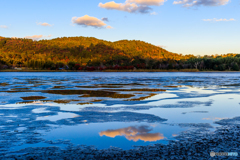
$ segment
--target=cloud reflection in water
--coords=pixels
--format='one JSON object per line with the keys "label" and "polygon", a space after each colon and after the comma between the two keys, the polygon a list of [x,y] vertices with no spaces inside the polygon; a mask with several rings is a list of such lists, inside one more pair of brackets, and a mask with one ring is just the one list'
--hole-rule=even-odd
{"label": "cloud reflection in water", "polygon": [[164,138],[163,134],[159,133],[148,133],[153,130],[147,126],[143,126],[145,125],[137,127],[135,126],[131,126],[126,128],[122,128],[114,130],[109,130],[100,132],[99,135],[101,136],[105,136],[109,137],[114,138],[117,136],[124,136],[126,139],[135,141],[136,142],[140,140],[147,142],[152,142],[164,139]]}

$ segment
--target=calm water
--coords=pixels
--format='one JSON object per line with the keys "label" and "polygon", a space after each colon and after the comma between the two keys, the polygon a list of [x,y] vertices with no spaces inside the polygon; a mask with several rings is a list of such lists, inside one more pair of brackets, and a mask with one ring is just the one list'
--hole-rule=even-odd
{"label": "calm water", "polygon": [[99,148],[108,148],[112,146],[129,149],[136,145],[147,145],[157,143],[167,143],[183,131],[194,130],[206,130],[213,131],[218,125],[213,123],[219,120],[239,116],[240,110],[240,100],[239,96],[240,86],[240,73],[81,73],[21,73],[0,73],[0,147],[1,151],[8,150],[16,150],[28,147],[35,147],[56,146],[65,147],[68,145],[93,145]]}

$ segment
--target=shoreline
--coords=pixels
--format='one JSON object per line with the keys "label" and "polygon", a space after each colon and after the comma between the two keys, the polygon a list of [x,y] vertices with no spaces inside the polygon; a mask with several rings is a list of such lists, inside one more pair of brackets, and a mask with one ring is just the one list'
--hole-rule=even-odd
{"label": "shoreline", "polygon": [[146,69],[141,69],[137,70],[105,70],[101,71],[97,70],[93,71],[89,71],[73,70],[0,70],[0,72],[195,72],[204,73],[204,72],[211,73],[215,73],[213,72],[220,73],[236,73],[240,72],[240,71],[201,71],[193,69],[174,70],[162,70],[154,69],[150,70]]}

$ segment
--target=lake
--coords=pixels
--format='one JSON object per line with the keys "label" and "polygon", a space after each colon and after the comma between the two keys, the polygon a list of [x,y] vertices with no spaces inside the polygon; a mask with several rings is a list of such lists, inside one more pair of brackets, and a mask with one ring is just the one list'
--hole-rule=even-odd
{"label": "lake", "polygon": [[224,72],[220,73],[180,73],[159,72],[153,73],[143,72],[139,73],[119,72],[108,73],[104,72],[60,72],[62,73],[54,72],[12,72],[6,73],[0,73],[0,132],[1,136],[0,141],[0,152],[13,151],[31,147],[43,147],[56,146],[62,148],[72,145],[81,145],[94,146],[100,149],[105,149],[112,146],[121,148],[125,150],[134,148],[134,146],[144,146],[159,143],[166,144],[183,132],[203,130],[207,132],[212,132],[220,125],[216,122],[226,119],[237,117],[240,115],[240,101],[239,97],[240,89],[240,73],[228,73]]}

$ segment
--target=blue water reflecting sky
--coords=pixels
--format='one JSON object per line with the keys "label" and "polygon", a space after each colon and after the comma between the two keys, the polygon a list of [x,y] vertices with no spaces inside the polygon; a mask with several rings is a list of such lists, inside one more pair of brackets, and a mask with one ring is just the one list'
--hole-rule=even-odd
{"label": "blue water reflecting sky", "polygon": [[[218,125],[213,123],[222,119],[237,117],[239,113],[240,73],[146,73],[85,73],[81,72],[65,73],[23,73],[12,73],[0,73],[1,84],[6,83],[0,86],[0,130],[3,133],[12,133],[8,135],[9,148],[14,149],[19,149],[28,147],[45,146],[58,146],[65,147],[69,142],[75,145],[93,145],[99,148],[108,148],[112,146],[129,149],[136,145],[147,145],[157,143],[165,143],[165,144],[183,131],[198,129],[205,129],[214,130]],[[42,99],[24,100],[23,97],[30,97],[32,96],[42,96]],[[20,139],[14,143],[10,143],[13,136]],[[75,94],[71,94],[73,90],[82,91]],[[64,90],[68,90],[68,94],[62,94]],[[34,140],[28,141],[32,135]]]}

